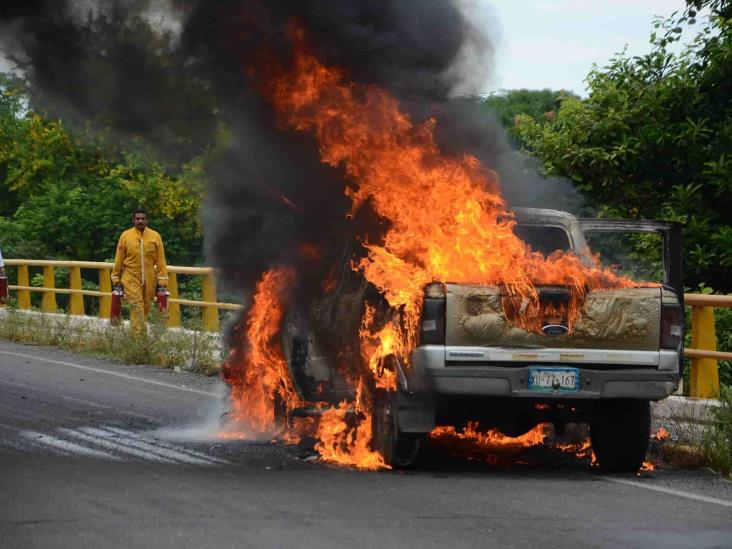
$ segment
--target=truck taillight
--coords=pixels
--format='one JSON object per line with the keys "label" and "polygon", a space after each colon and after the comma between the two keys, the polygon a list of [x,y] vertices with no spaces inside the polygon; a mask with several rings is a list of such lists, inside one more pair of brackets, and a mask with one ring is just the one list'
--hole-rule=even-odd
{"label": "truck taillight", "polygon": [[421,344],[426,345],[430,344],[441,345],[445,343],[445,318],[446,302],[444,286],[441,284],[430,284],[425,290],[425,294],[421,317],[420,332],[420,338]]}
{"label": "truck taillight", "polygon": [[679,346],[683,337],[683,324],[682,309],[677,305],[664,305],[661,309],[661,324],[660,347],[667,349],[677,349]]}

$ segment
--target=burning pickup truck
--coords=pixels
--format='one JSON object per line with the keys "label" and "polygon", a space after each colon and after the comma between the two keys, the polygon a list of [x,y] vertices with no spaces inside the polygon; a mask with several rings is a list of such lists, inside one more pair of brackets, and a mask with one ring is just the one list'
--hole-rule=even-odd
{"label": "burning pickup truck", "polygon": [[[552,423],[560,434],[567,423],[589,423],[592,446],[602,471],[635,471],[643,464],[650,433],[649,402],[665,398],[678,388],[681,372],[684,333],[680,225],[666,222],[578,219],[568,213],[542,209],[516,209],[514,233],[534,249],[546,255],[572,252],[590,267],[597,261],[588,248],[587,237],[598,234],[653,234],[662,248],[658,272],[663,280],[634,287],[588,291],[584,296],[574,319],[571,314],[572,290],[562,286],[536,286],[540,315],[524,328],[510,317],[527,313],[527,301],[516,303],[506,287],[433,282],[425,287],[419,326],[419,340],[406,361],[395,354],[383,358],[381,375],[395,375],[396,391],[377,389],[372,402],[373,443],[390,466],[408,466],[416,457],[424,437],[440,424],[460,428],[475,420],[484,428],[492,427],[509,436],[519,436],[540,423]],[[307,314],[291,312],[284,331],[284,354],[296,389],[303,401],[350,401],[355,397],[329,350],[347,347],[339,335],[359,329],[343,327],[357,310],[379,302],[379,294],[344,261],[333,294],[311,306]],[[307,415],[302,407],[293,413]]]}
{"label": "burning pickup truck", "polygon": [[[648,221],[579,220],[558,210],[512,209],[503,197],[499,174],[470,153],[446,154],[436,142],[437,117],[414,119],[386,89],[353,81],[346,70],[321,62],[308,47],[305,31],[293,29],[291,61],[265,70],[260,87],[270,102],[280,128],[314,136],[321,162],[342,172],[344,187],[332,189],[350,199],[350,207],[341,212],[351,228],[308,233],[293,251],[263,271],[223,371],[231,387],[232,417],[246,437],[279,437],[290,442],[310,437],[323,460],[369,469],[412,464],[426,434],[437,426],[494,428],[515,436],[542,422],[552,422],[560,433],[567,422],[589,423],[594,451],[603,470],[636,470],[643,460],[649,436],[649,401],[665,398],[679,385],[683,335],[681,241],[679,225]],[[318,218],[283,195],[282,202],[317,225]],[[634,269],[644,259],[652,260],[647,271]],[[594,240],[597,234],[613,236],[605,243]]]}

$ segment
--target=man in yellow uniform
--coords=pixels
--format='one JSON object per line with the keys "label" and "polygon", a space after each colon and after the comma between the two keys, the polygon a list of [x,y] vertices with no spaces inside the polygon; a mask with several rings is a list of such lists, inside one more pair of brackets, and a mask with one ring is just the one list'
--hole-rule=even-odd
{"label": "man in yellow uniform", "polygon": [[113,285],[122,285],[131,309],[130,318],[132,329],[139,332],[143,329],[157,286],[167,287],[168,279],[163,243],[160,234],[147,227],[148,222],[147,211],[140,209],[133,211],[132,222],[134,226],[121,234],[117,247],[114,265],[111,277]]}

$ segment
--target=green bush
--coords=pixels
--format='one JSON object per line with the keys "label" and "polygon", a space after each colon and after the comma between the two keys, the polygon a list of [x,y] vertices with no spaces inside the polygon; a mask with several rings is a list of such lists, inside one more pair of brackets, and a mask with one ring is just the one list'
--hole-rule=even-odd
{"label": "green bush", "polygon": [[[715,310],[715,323],[717,338],[717,350],[724,352],[732,352],[732,308],[719,308]],[[720,384],[732,389],[732,361],[719,361],[719,370]]]}
{"label": "green bush", "polygon": [[3,255],[9,258],[61,259],[104,261],[113,259],[119,234],[130,226],[130,213],[139,205],[150,212],[152,227],[163,235],[168,263],[189,265],[202,261],[202,227],[199,212],[205,184],[205,167],[210,158],[208,152],[171,172],[150,152],[117,150],[98,136],[71,132],[62,121],[49,118],[29,108],[23,83],[6,74],[0,73],[0,232]]}

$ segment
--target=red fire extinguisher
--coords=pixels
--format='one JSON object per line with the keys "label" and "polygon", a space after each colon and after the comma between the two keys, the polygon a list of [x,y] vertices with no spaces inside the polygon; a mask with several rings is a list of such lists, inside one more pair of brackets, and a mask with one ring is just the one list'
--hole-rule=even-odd
{"label": "red fire extinguisher", "polygon": [[159,312],[163,313],[167,311],[168,307],[168,297],[170,294],[166,287],[158,285],[156,289],[156,298],[157,308]]}
{"label": "red fire extinguisher", "polygon": [[8,291],[8,281],[6,276],[3,271],[0,275],[0,305],[7,304],[9,296]]}
{"label": "red fire extinguisher", "polygon": [[118,284],[113,287],[112,294],[110,316],[110,323],[116,324],[120,322],[121,318],[122,300],[124,296],[124,290],[122,285]]}

